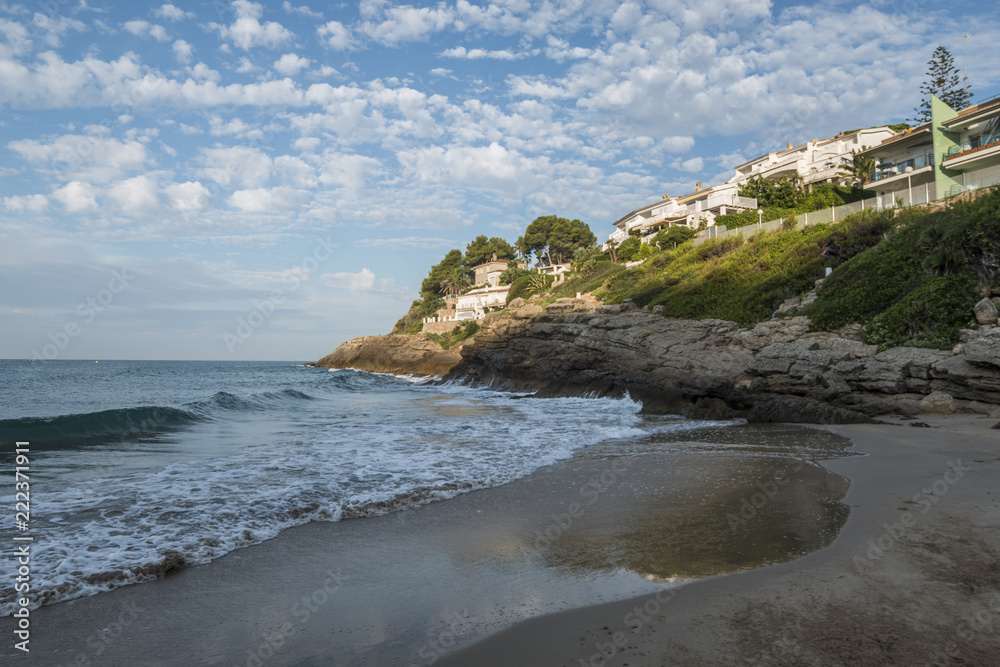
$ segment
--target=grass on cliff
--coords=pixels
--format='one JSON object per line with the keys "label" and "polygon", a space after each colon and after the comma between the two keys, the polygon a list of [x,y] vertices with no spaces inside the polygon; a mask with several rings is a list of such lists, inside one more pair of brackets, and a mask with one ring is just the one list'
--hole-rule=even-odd
{"label": "grass on cliff", "polygon": [[825,283],[817,301],[804,312],[812,318],[814,329],[829,330],[854,321],[865,324],[861,337],[882,349],[901,345],[923,347],[948,348],[957,343],[959,329],[974,326],[973,306],[990,290],[1000,286],[1000,189],[972,202],[962,202],[942,211],[923,215],[911,214],[908,224],[901,225],[882,242],[845,263]]}
{"label": "grass on cliff", "polygon": [[599,254],[584,261],[574,276],[552,290],[552,298],[573,296],[578,292],[592,292],[605,303],[619,303],[627,298],[642,306],[662,305],[664,316],[693,319],[720,318],[751,326],[770,317],[785,299],[807,293],[828,267],[835,267],[832,276],[826,280],[815,303],[802,312],[812,317],[815,330],[831,330],[852,322],[865,325],[861,336],[882,348],[905,345],[948,348],[957,343],[958,331],[973,324],[973,307],[988,287],[996,288],[1000,279],[1000,190],[979,199],[933,213],[917,209],[859,212],[836,224],[707,242],[697,247],[691,241],[674,249],[656,252],[640,266],[629,269]]}
{"label": "grass on cliff", "polygon": [[445,334],[423,334],[429,339],[439,344],[445,351],[455,344],[473,336],[480,330],[479,324],[473,320],[469,320],[461,324],[458,324],[449,332]]}
{"label": "grass on cliff", "polygon": [[554,292],[555,297],[572,296],[577,292],[591,292],[605,303],[619,303],[627,298],[642,306],[662,305],[664,316],[691,319],[720,318],[751,326],[770,317],[784,300],[811,290],[816,279],[823,277],[826,267],[835,265],[836,256],[824,252],[835,247],[841,253],[855,253],[875,244],[894,223],[890,213],[864,212],[835,226],[819,225],[806,229],[757,234],[747,239],[738,237],[719,241],[712,240],[696,246],[691,242],[654,254],[641,265],[628,270],[622,264],[599,260],[585,263],[580,274],[560,285]]}

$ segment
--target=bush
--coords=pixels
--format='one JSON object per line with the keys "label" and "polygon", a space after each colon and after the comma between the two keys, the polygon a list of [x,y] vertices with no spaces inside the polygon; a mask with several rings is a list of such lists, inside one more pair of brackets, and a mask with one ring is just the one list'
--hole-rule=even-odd
{"label": "bush", "polygon": [[641,246],[641,240],[636,237],[629,237],[618,246],[616,254],[618,261],[624,262],[629,261],[633,261],[637,256]]}
{"label": "bush", "polygon": [[506,301],[508,304],[514,299],[522,296],[528,288],[529,286],[530,275],[522,275],[515,279],[511,284],[511,288],[508,293]]}
{"label": "bush", "polygon": [[667,229],[662,230],[654,237],[653,242],[660,250],[672,249],[694,238],[696,234],[695,230],[680,226],[672,226]]}
{"label": "bush", "polygon": [[948,348],[958,343],[958,330],[973,323],[972,307],[979,298],[979,289],[995,286],[1000,273],[996,250],[1000,245],[1000,194],[1000,190],[973,202],[962,203],[940,212],[930,213],[908,208],[893,219],[891,212],[850,216],[859,222],[839,238],[832,233],[828,242],[841,249],[878,238],[877,245],[856,253],[845,261],[824,284],[815,303],[803,312],[813,319],[813,328],[829,330],[853,322],[864,323],[863,338],[883,349],[899,345],[909,345]]}

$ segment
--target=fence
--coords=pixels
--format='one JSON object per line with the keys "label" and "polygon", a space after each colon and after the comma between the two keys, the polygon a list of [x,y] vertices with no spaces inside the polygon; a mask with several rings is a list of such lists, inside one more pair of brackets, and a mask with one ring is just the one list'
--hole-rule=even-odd
{"label": "fence", "polygon": [[[935,184],[929,183],[899,192],[897,198],[878,196],[843,205],[795,215],[798,229],[819,224],[833,224],[856,212],[869,209],[882,210],[929,203],[938,200]],[[760,223],[728,230],[725,226],[715,226],[703,231],[694,240],[696,246],[710,239],[723,239],[738,236],[750,236],[761,231],[776,231],[782,227],[783,219],[778,218]]]}

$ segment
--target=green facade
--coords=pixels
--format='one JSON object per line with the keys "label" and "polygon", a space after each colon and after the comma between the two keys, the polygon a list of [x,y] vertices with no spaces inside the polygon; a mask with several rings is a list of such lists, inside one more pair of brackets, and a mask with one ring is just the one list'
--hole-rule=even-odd
{"label": "green facade", "polygon": [[935,95],[931,95],[931,129],[932,133],[935,183],[937,198],[942,198],[948,196],[954,192],[960,192],[962,187],[961,172],[944,168],[943,163],[949,149],[959,145],[959,134],[945,129],[941,124],[956,117],[958,113]]}

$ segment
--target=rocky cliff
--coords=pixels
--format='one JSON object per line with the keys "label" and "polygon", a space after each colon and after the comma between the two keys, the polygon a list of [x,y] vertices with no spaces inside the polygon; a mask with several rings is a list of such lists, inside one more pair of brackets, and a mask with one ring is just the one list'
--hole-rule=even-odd
{"label": "rocky cliff", "polygon": [[724,320],[676,320],[629,305],[600,305],[578,299],[559,299],[545,310],[517,299],[507,311],[488,315],[474,345],[464,347],[461,361],[449,374],[447,379],[538,391],[543,395],[619,395],[626,390],[650,409],[682,413],[693,418],[722,418],[739,415],[754,421],[787,421],[828,423],[864,421],[881,414],[914,415],[922,411],[969,411],[987,414],[996,413],[1000,404],[1000,328],[991,324],[962,332],[962,343],[950,351],[921,348],[895,348],[880,352],[860,339],[857,328],[849,327],[834,333],[810,333],[808,318],[792,316],[766,321],[749,330]]}
{"label": "rocky cliff", "polygon": [[461,344],[444,351],[440,345],[423,336],[394,334],[383,336],[364,336],[353,339],[342,344],[333,352],[317,362],[316,366],[336,368],[352,368],[371,372],[433,376],[442,376],[460,361]]}

